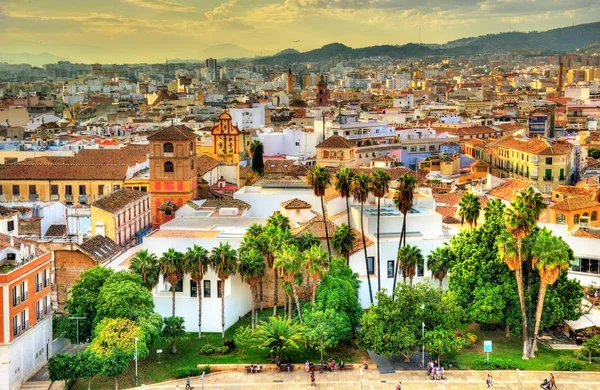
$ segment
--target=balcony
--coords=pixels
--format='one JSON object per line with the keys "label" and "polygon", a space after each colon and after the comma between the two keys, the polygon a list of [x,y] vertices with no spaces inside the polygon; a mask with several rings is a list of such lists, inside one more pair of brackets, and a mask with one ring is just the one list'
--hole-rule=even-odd
{"label": "balcony", "polygon": [[22,293],[22,295],[20,299],[21,299],[21,302],[23,302],[27,300],[28,298],[28,292],[24,292],[26,293]]}
{"label": "balcony", "polygon": [[531,176],[531,179],[534,180],[538,180],[538,176]]}
{"label": "balcony", "polygon": [[32,201],[37,201],[39,197],[37,194],[29,194],[29,200]]}
{"label": "balcony", "polygon": [[50,279],[48,278],[44,280],[44,288],[49,286],[50,284]]}
{"label": "balcony", "polygon": [[21,302],[21,298],[19,297],[13,297],[12,302],[12,306],[14,307],[18,306]]}
{"label": "balcony", "polygon": [[50,200],[53,201],[58,201],[59,199],[59,195],[57,194],[51,194],[50,196]]}
{"label": "balcony", "polygon": [[78,200],[79,198],[79,203],[83,204],[87,204],[88,200],[88,195],[79,195]]}
{"label": "balcony", "polygon": [[65,197],[65,202],[68,203],[72,204],[73,202],[73,195],[71,194],[66,194]]}
{"label": "balcony", "polygon": [[554,179],[554,177],[548,177],[546,176],[542,179],[545,181],[553,181]]}
{"label": "balcony", "polygon": [[41,310],[36,312],[36,320],[39,321],[45,317],[46,313],[45,313]]}
{"label": "balcony", "polygon": [[560,175],[559,180],[562,181],[566,180],[565,176],[561,176]]}
{"label": "balcony", "polygon": [[40,283],[36,285],[36,292],[40,292],[41,291],[43,287],[42,283]]}

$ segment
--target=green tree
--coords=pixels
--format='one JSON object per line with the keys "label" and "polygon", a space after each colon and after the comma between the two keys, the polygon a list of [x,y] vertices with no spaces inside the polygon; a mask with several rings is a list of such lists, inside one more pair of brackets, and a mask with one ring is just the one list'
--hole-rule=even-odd
{"label": "green tree", "polygon": [[114,378],[115,382],[115,390],[118,390],[118,377],[124,373],[128,368],[131,357],[119,349],[115,349],[110,355],[101,358],[101,375],[110,378]]}
{"label": "green tree", "polygon": [[310,233],[305,233],[301,234],[296,237],[296,246],[303,252],[307,250],[308,250],[314,246],[320,246],[321,244],[321,240],[313,234],[309,232]]}
{"label": "green tree", "polygon": [[176,344],[177,339],[185,339],[186,335],[187,335],[185,330],[184,319],[183,317],[177,317],[173,316],[164,318],[164,324],[163,328],[161,332],[162,337],[169,341],[171,344],[171,353],[176,355],[177,351]]}
{"label": "green tree", "polygon": [[253,140],[249,146],[249,151],[252,157],[251,166],[252,170],[262,176],[264,173],[264,162],[263,158],[264,150],[264,145],[258,140]]}
{"label": "green tree", "polygon": [[[296,287],[297,282],[302,280],[302,269],[301,265],[302,255],[296,246],[292,244],[285,244],[276,252],[275,257],[274,268],[275,270],[283,280],[291,286],[292,294],[295,301],[300,322],[302,322],[302,318],[299,300]],[[312,265],[316,268],[315,264]]]}
{"label": "green tree", "polygon": [[[296,241],[289,230],[284,230],[274,225],[268,225],[265,229],[263,233],[266,251],[266,255],[265,257],[268,268],[273,269],[276,251],[280,249],[286,243],[290,244]],[[277,315],[279,279],[278,273],[274,271],[274,299],[273,316]]]}
{"label": "green tree", "polygon": [[140,275],[142,279],[142,283],[149,291],[158,283],[159,275],[158,259],[154,253],[149,253],[147,249],[144,249],[137,252],[134,258],[131,259],[129,270],[132,273]]}
{"label": "green tree", "polygon": [[255,334],[256,346],[261,349],[265,349],[269,351],[272,361],[279,361],[286,353],[298,350],[300,345],[304,338],[302,331],[302,325],[293,323],[290,319],[285,320],[279,317],[269,317],[269,319],[258,324],[255,330]]}
{"label": "green tree", "polygon": [[185,258],[183,253],[176,251],[172,248],[168,248],[167,252],[164,252],[159,260],[159,269],[167,281],[170,285],[172,294],[172,316],[175,316],[176,310],[176,285],[184,277],[185,263]]}
{"label": "green tree", "polygon": [[[96,324],[100,322],[105,318],[126,318],[135,321],[139,319],[150,317],[154,310],[154,301],[151,293],[140,283],[136,283],[130,280],[116,281],[111,282],[110,278],[100,290],[97,302],[97,314],[94,323]],[[114,275],[121,273],[126,274],[125,271],[120,271]]]}
{"label": "green tree", "polygon": [[251,324],[254,329],[254,327],[257,320],[256,309],[256,304],[258,300],[258,287],[260,282],[264,276],[266,269],[265,261],[261,253],[253,248],[248,251],[241,254],[239,260],[238,271],[243,281],[247,283],[250,286],[252,298],[252,308],[251,310],[252,316]]}
{"label": "green tree", "polygon": [[461,225],[466,221],[470,228],[477,225],[477,220],[479,217],[481,209],[481,205],[478,197],[471,192],[466,192],[461,198],[458,207],[459,207],[458,214],[461,219]]}
{"label": "green tree", "polygon": [[342,166],[335,175],[335,189],[343,199],[345,199],[346,204],[347,218],[347,222],[348,226],[351,226],[351,220],[349,200],[352,195],[352,185],[354,173],[347,168]]}
{"label": "green tree", "polygon": [[138,356],[142,358],[147,356],[149,352],[146,342],[146,337],[141,328],[134,321],[123,318],[110,319],[112,318],[105,318],[95,327],[94,332],[95,336],[88,350],[95,355],[101,357],[109,356],[115,349],[119,349],[128,355],[134,356],[135,338],[138,338]]}
{"label": "green tree", "polygon": [[352,187],[352,191],[355,202],[356,200],[361,205],[360,210],[360,227],[361,231],[364,255],[365,263],[365,269],[367,278],[370,302],[373,304],[373,297],[368,262],[366,239],[364,228],[364,204],[368,201],[369,193],[371,187],[370,182],[370,177],[364,173],[353,176]]}
{"label": "green tree", "polygon": [[195,244],[187,250],[184,257],[185,262],[184,267],[186,272],[189,272],[192,280],[196,283],[196,291],[198,303],[198,337],[202,338],[202,311],[203,295],[201,289],[201,285],[205,275],[208,270],[210,264],[208,256],[209,252],[204,248]]}
{"label": "green tree", "polygon": [[306,181],[308,185],[312,187],[315,196],[319,197],[321,202],[323,216],[323,220],[328,252],[329,259],[331,259],[331,248],[329,240],[329,233],[327,224],[324,197],[326,189],[331,185],[331,172],[326,168],[317,165],[316,167],[307,174]]}
{"label": "green tree", "polygon": [[108,277],[114,273],[113,269],[97,266],[83,272],[73,286],[67,299],[65,305],[65,310],[68,317],[86,317],[79,321],[79,337],[77,333],[77,325],[75,320],[69,321],[65,325],[66,337],[74,344],[78,339],[82,342],[92,339],[94,321],[97,314],[97,302],[99,295],[101,289]]}
{"label": "green tree", "polygon": [[247,326],[240,326],[233,335],[233,339],[235,343],[236,347],[239,351],[240,355],[240,359],[243,359],[246,351],[253,345],[254,341],[254,329]]}
{"label": "green tree", "polygon": [[349,264],[349,258],[352,250],[354,246],[354,242],[356,238],[356,234],[353,229],[349,227],[349,225],[343,224],[335,230],[332,241],[334,249],[344,257],[346,261],[346,264]]}
{"label": "green tree", "polygon": [[[308,274],[309,276],[309,280],[312,280],[312,289],[310,289],[312,303],[314,304],[316,296],[316,286],[318,281],[320,281],[322,276],[326,270],[328,263],[327,254],[319,245],[315,245],[303,253],[302,257],[303,261],[302,265]],[[335,235],[334,237],[334,246],[335,244]]]}
{"label": "green tree", "polygon": [[237,267],[237,252],[232,248],[228,242],[224,244],[221,242],[218,247],[213,248],[210,255],[210,263],[220,280],[221,312],[222,334],[223,339],[225,336],[225,301],[224,286],[227,279],[236,273]]}
{"label": "green tree", "polygon": [[260,224],[256,223],[252,223],[254,224],[250,225],[245,234],[244,237],[251,237],[256,239],[260,237],[264,231],[264,227]]}
{"label": "green tree", "polygon": [[267,226],[274,226],[284,231],[289,231],[290,229],[290,219],[279,211],[275,211],[267,220]]}
{"label": "green tree", "polygon": [[600,150],[597,149],[592,147],[588,151],[588,156],[589,156],[595,159],[600,159]]}
{"label": "green tree", "polygon": [[77,356],[78,360],[77,362],[79,370],[79,377],[88,380],[88,390],[92,389],[91,388],[91,380],[95,377],[101,375],[102,371],[102,361],[99,357],[92,353],[87,351],[78,352]]}
{"label": "green tree", "polygon": [[[399,254],[403,245],[406,245],[406,225],[407,215],[412,209],[414,193],[417,183],[415,177],[411,175],[405,174],[397,180],[396,196],[394,198],[394,203],[403,216],[401,232],[398,247],[398,252]],[[393,289],[392,294],[394,294],[396,286],[400,263],[400,258],[398,257],[396,262],[393,283]]]}
{"label": "green tree", "polygon": [[338,313],[332,309],[327,309],[323,311],[317,310],[309,311],[306,316],[304,326],[304,332],[309,346],[320,352],[320,360],[323,361],[324,357],[324,352],[328,349],[337,346],[341,340],[345,340],[351,337],[352,330],[349,318],[345,313]]}
{"label": "green tree", "polygon": [[584,340],[582,345],[584,350],[588,353],[589,364],[592,364],[592,356],[600,356],[600,335],[596,335],[593,337],[588,337]]}
{"label": "green tree", "polygon": [[490,200],[489,200],[484,209],[484,215],[486,222],[492,218],[502,219],[505,207],[501,200],[495,198]]}
{"label": "green tree", "polygon": [[59,381],[74,381],[80,377],[80,368],[78,362],[77,356],[64,353],[57,353],[48,360],[48,370],[49,378],[52,382]]}
{"label": "green tree", "polygon": [[456,336],[454,332],[444,329],[439,328],[425,333],[424,342],[425,347],[430,354],[437,356],[438,365],[440,361],[440,356],[453,352],[457,352],[469,344],[464,338]]}
{"label": "green tree", "polygon": [[427,268],[432,272],[433,278],[439,281],[441,289],[443,280],[447,275],[450,268],[451,260],[451,250],[447,245],[442,247],[438,247],[431,251],[427,257]]}
{"label": "green tree", "polygon": [[385,197],[388,194],[391,180],[391,176],[386,171],[380,169],[374,170],[371,175],[371,191],[377,199],[377,220],[376,224],[377,246],[376,250],[377,254],[376,260],[377,266],[377,280],[378,284],[377,291],[381,290],[381,273],[380,266],[381,262],[380,255],[380,213],[381,199]]}
{"label": "green tree", "polygon": [[411,245],[406,245],[401,248],[398,254],[398,258],[400,262],[400,267],[402,271],[404,282],[408,276],[409,281],[409,285],[413,285],[413,279],[416,274],[417,266],[423,266],[424,260],[421,250],[417,246]]}

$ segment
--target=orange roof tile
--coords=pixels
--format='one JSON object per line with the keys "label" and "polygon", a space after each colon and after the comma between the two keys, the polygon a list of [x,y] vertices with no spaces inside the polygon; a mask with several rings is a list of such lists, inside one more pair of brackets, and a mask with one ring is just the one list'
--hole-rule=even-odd
{"label": "orange roof tile", "polygon": [[294,198],[287,201],[281,203],[281,206],[285,209],[311,209],[312,205],[309,203],[303,200],[296,198]]}
{"label": "orange roof tile", "polygon": [[551,206],[550,207],[558,211],[571,211],[595,207],[599,207],[600,203],[592,199],[587,196],[574,196],[563,200]]}
{"label": "orange roof tile", "polygon": [[516,179],[509,179],[504,183],[488,192],[487,195],[505,200],[511,202],[515,197],[517,193],[522,192],[526,188],[533,185],[531,184],[533,183],[522,180]]}

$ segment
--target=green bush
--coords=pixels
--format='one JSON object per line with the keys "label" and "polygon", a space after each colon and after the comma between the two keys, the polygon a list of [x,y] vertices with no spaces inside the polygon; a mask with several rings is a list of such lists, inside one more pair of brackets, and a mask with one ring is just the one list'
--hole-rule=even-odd
{"label": "green bush", "polygon": [[208,343],[201,347],[201,348],[199,352],[202,356],[203,355],[224,354],[228,352],[229,348],[226,346],[215,346],[209,343]]}
{"label": "green bush", "polygon": [[497,358],[490,358],[488,363],[485,357],[482,357],[474,362],[471,368],[474,370],[496,370],[517,369],[521,368],[520,363],[513,361],[509,359]]}
{"label": "green bush", "polygon": [[203,371],[205,374],[206,375],[211,373],[211,369],[209,365],[205,365],[204,367],[200,367],[199,370],[201,375]]}
{"label": "green bush", "polygon": [[179,379],[182,378],[197,376],[201,375],[201,371],[199,368],[195,367],[181,367],[176,369],[175,373],[175,377]]}
{"label": "green bush", "polygon": [[555,366],[555,370],[562,371],[580,371],[582,368],[582,364],[576,361],[572,360],[565,360],[561,359],[556,362]]}
{"label": "green bush", "polygon": [[439,363],[446,369],[451,369],[466,370],[467,368],[465,365],[458,362],[454,360],[443,360]]}

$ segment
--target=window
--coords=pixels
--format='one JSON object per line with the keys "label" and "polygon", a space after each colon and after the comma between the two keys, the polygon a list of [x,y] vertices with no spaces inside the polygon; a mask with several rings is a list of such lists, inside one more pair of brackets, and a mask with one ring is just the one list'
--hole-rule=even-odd
{"label": "window", "polygon": [[195,167],[195,163],[193,158],[191,161],[191,169],[194,169]]}
{"label": "window", "polygon": [[575,214],[573,220],[574,220],[574,224],[576,225],[579,224],[580,215],[579,214]]}
{"label": "window", "polygon": [[42,290],[42,285],[40,281],[40,274],[38,273],[36,273],[35,277],[36,293]]}
{"label": "window", "polygon": [[419,151],[421,152],[425,152],[426,150],[426,146],[424,145],[420,145],[419,147]]}
{"label": "window", "polygon": [[596,211],[592,211],[591,214],[591,221],[596,221],[597,219],[597,213]]}
{"label": "window", "polygon": [[192,280],[190,280],[190,297],[197,297],[198,295],[198,287],[196,281]]}
{"label": "window", "polygon": [[29,194],[31,195],[35,195],[36,193],[36,185],[30,185],[29,188]]}
{"label": "window", "polygon": [[296,141],[295,144],[295,146],[300,146],[300,142]]}
{"label": "window", "polygon": [[98,195],[104,195],[104,185],[98,185]]}
{"label": "window", "polygon": [[[596,259],[588,258],[580,258],[579,261],[580,263],[579,272],[582,272],[594,274],[600,274],[599,267],[600,260]],[[571,267],[575,270],[575,267]]]}
{"label": "window", "polygon": [[168,142],[163,145],[163,152],[166,153],[173,153],[174,149],[173,144],[169,142]]}
{"label": "window", "polygon": [[65,194],[68,195],[72,195],[72,186],[70,185],[65,185]]}
{"label": "window", "polygon": [[419,277],[425,276],[424,275],[424,265],[422,264],[417,264],[416,276]]}
{"label": "window", "polygon": [[220,298],[221,298],[222,295],[221,294],[222,281],[220,280],[218,280],[217,283],[217,297]]}
{"label": "window", "polygon": [[429,145],[429,151],[435,151],[435,145]]}
{"label": "window", "polygon": [[393,278],[394,276],[394,260],[391,260],[387,262],[387,277],[389,278]]}
{"label": "window", "polygon": [[120,185],[114,185],[113,188],[113,192],[115,192],[119,190],[120,189]]}
{"label": "window", "polygon": [[410,152],[416,152],[416,146],[411,146],[410,148]]}
{"label": "window", "polygon": [[59,189],[58,185],[51,185],[51,195],[55,195],[55,196],[59,195]]}
{"label": "window", "polygon": [[14,316],[13,319],[13,336],[15,336],[19,335],[19,331],[18,316]]}
{"label": "window", "polygon": [[141,186],[140,189],[141,192],[147,192],[147,187],[145,186]]}
{"label": "window", "polygon": [[18,185],[13,185],[13,191],[12,189],[13,195],[14,196],[20,196],[20,186]]}
{"label": "window", "polygon": [[86,195],[86,186],[84,185],[79,185],[79,195]]}
{"label": "window", "polygon": [[566,223],[566,219],[564,214],[557,214],[556,217],[556,223],[559,224],[564,224]]}
{"label": "window", "polygon": [[23,281],[20,286],[21,294],[21,300],[22,302],[26,300],[27,300],[28,296],[27,286],[26,281]]}
{"label": "window", "polygon": [[164,163],[164,172],[174,172],[174,166],[172,162],[168,161]]}
{"label": "window", "polygon": [[23,330],[26,330],[28,327],[27,314],[27,310],[25,310],[21,312],[21,326]]}
{"label": "window", "polygon": [[36,319],[39,320],[41,319],[42,312],[41,307],[41,301],[37,300],[39,301],[36,301]]}
{"label": "window", "polygon": [[368,274],[373,275],[374,273],[374,257],[368,257],[367,260],[367,268]]}
{"label": "window", "polygon": [[546,157],[545,160],[545,164],[548,165],[552,165],[552,157]]}
{"label": "window", "polygon": [[14,231],[15,227],[14,229],[14,220],[11,220],[7,221],[7,230],[10,232]]}
{"label": "window", "polygon": [[168,216],[172,215],[172,211],[171,209],[167,209],[164,211],[166,216]]}
{"label": "window", "polygon": [[203,285],[203,294],[205,298],[210,298],[211,296],[211,281],[209,280],[204,280]]}
{"label": "window", "polygon": [[49,286],[50,281],[48,277],[48,269],[44,269],[43,272],[43,286],[44,288]]}
{"label": "window", "polygon": [[49,305],[49,298],[46,294],[46,296],[44,296],[44,313],[47,314],[48,314],[50,306]]}
{"label": "window", "polygon": [[[175,286],[175,292],[183,292],[183,278],[178,280]],[[165,286],[165,291],[171,291],[171,287],[167,279],[167,275],[164,275],[163,279]]]}
{"label": "window", "polygon": [[18,305],[20,302],[18,294],[18,287],[16,286],[15,285],[12,289],[12,295],[13,307]]}

